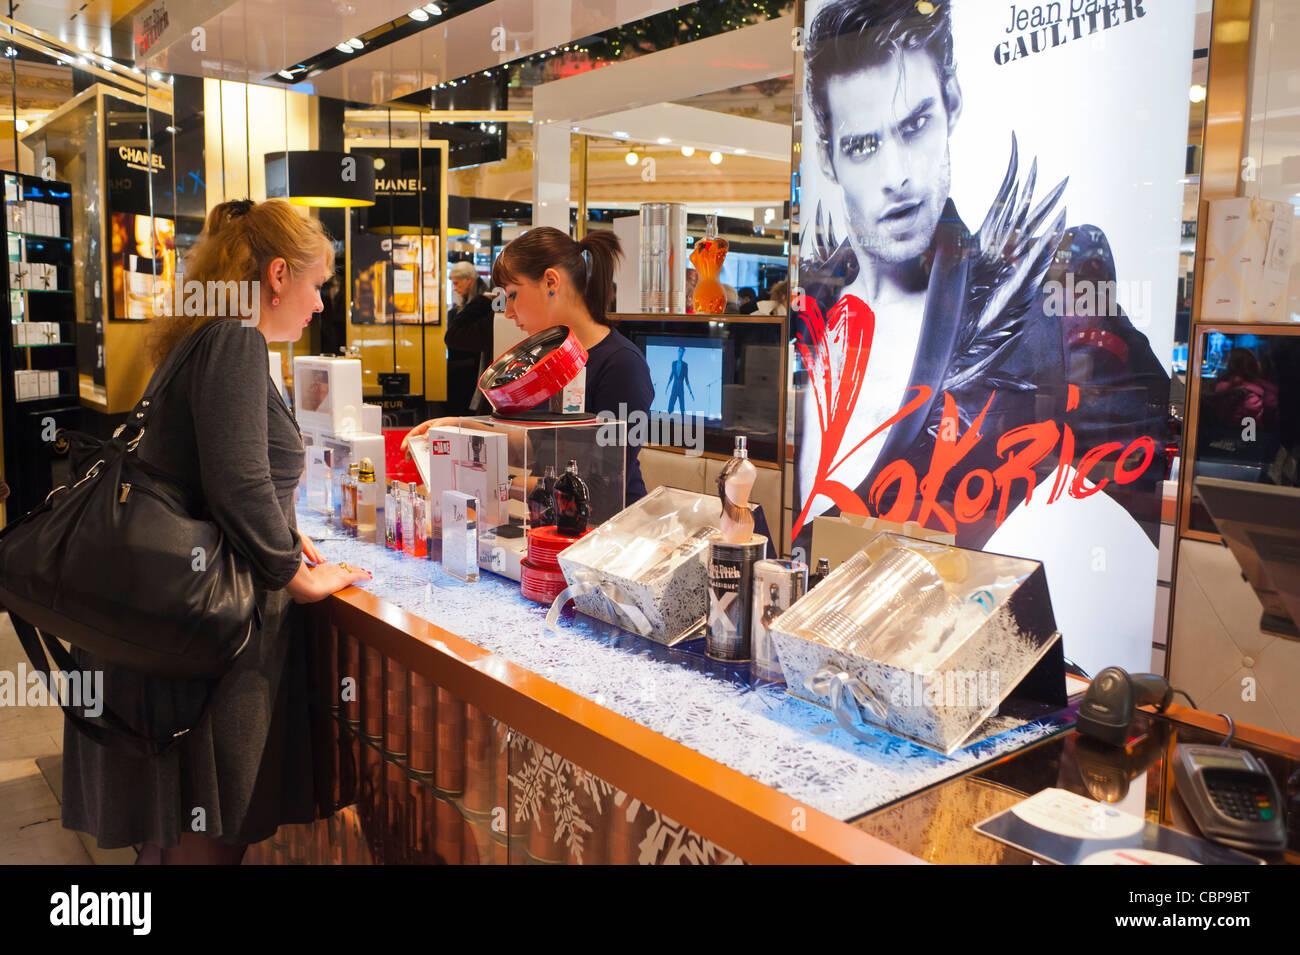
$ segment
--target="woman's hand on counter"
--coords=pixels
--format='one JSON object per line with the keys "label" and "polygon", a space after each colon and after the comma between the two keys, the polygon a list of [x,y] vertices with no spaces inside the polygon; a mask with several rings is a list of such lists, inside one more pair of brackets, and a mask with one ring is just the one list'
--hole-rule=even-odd
{"label": "woman's hand on counter", "polygon": [[294,577],[285,588],[296,603],[309,603],[316,602],[357,583],[371,580],[374,576],[370,572],[350,565],[334,563],[319,563],[314,567],[303,561]]}

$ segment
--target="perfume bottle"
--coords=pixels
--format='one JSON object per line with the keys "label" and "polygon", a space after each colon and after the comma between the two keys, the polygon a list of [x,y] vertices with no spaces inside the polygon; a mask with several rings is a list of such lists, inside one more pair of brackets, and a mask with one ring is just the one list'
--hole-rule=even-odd
{"label": "perfume bottle", "polygon": [[356,537],[358,533],[357,506],[359,471],[359,464],[351,463],[344,477],[341,489],[342,494],[341,509],[341,519],[344,531],[351,537]]}
{"label": "perfume bottle", "polygon": [[413,519],[413,532],[412,536],[413,550],[413,556],[420,558],[428,558],[428,541],[429,527],[427,498],[412,483],[411,487]]}
{"label": "perfume bottle", "polygon": [[357,536],[368,542],[375,542],[378,505],[378,491],[373,463],[369,458],[363,458],[360,463],[357,477],[356,506],[356,516]]}
{"label": "perfume bottle", "polygon": [[547,464],[544,476],[529,495],[527,500],[529,527],[535,527],[556,525],[556,518],[554,496],[556,477],[554,466]]}
{"label": "perfume bottle", "polygon": [[400,548],[398,528],[400,518],[396,492],[398,481],[389,481],[385,497],[385,542],[386,548]]}
{"label": "perfume bottle", "polygon": [[809,580],[809,590],[815,587],[825,579],[830,574],[830,567],[828,558],[819,558],[814,571]]}
{"label": "perfume bottle", "polygon": [[409,526],[408,519],[405,515],[406,493],[406,487],[404,482],[394,481],[395,540],[393,545],[397,551],[404,551],[406,531]]}
{"label": "perfume bottle", "polygon": [[576,460],[570,459],[565,473],[556,480],[553,493],[556,516],[557,533],[562,536],[573,537],[581,537],[586,531],[590,511],[589,500],[589,492],[586,484],[578,474]]}
{"label": "perfume bottle", "polygon": [[737,436],[733,456],[717,479],[718,492],[722,503],[721,540],[732,543],[747,543],[754,533],[754,519],[749,507],[749,496],[757,477],[757,470],[747,456],[747,437]]}
{"label": "perfume bottle", "polygon": [[400,505],[401,511],[401,525],[402,549],[409,556],[415,556],[415,545],[416,535],[414,501],[416,494],[416,485],[412,483],[403,483]]}
{"label": "perfume bottle", "polygon": [[726,295],[719,278],[723,263],[730,245],[727,240],[718,236],[716,215],[708,215],[705,237],[696,242],[690,254],[690,259],[698,274],[698,281],[692,296],[692,305],[695,313],[722,314],[726,307]]}

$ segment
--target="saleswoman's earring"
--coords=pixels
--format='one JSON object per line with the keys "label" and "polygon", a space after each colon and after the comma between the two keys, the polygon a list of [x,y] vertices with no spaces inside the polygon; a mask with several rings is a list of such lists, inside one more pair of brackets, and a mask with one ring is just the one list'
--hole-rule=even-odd
{"label": "saleswoman's earring", "polygon": [[553,290],[549,290],[551,291],[548,291],[548,296],[552,296],[555,294]]}

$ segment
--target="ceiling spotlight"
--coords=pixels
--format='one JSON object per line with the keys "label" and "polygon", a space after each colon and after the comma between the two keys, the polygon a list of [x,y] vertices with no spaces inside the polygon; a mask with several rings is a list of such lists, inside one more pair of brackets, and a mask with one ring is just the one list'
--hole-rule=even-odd
{"label": "ceiling spotlight", "polygon": [[385,160],[381,157],[375,157],[374,161],[374,165],[376,170],[382,170],[386,164]]}
{"label": "ceiling spotlight", "polygon": [[616,130],[611,133],[615,138],[624,139],[628,139],[629,135],[626,131]]}
{"label": "ceiling spotlight", "polygon": [[709,155],[709,160],[711,164],[717,165],[721,163],[722,159],[722,154],[718,151],[714,150]]}
{"label": "ceiling spotlight", "polygon": [[442,12],[441,7],[436,3],[427,3],[422,8],[434,16],[440,16]]}
{"label": "ceiling spotlight", "polygon": [[353,50],[351,46],[348,43],[344,42],[343,43],[337,44],[335,48],[342,53],[346,53],[350,54]]}
{"label": "ceiling spotlight", "polygon": [[1189,100],[1193,103],[1200,103],[1205,101],[1207,92],[1205,86],[1201,84],[1193,84],[1189,90]]}
{"label": "ceiling spotlight", "polygon": [[625,162],[630,166],[635,166],[639,161],[638,155],[633,151],[629,151],[625,156]]}
{"label": "ceiling spotlight", "polygon": [[694,147],[686,145],[683,145],[680,149],[683,156],[687,157],[691,157],[695,151]]}
{"label": "ceiling spotlight", "polygon": [[291,80],[294,78],[294,74],[288,70],[280,70],[277,75],[286,80]]}
{"label": "ceiling spotlight", "polygon": [[17,56],[17,51],[14,47],[10,45],[5,48],[5,52],[4,54],[6,58],[12,58]]}
{"label": "ceiling spotlight", "polygon": [[488,127],[488,133],[493,134],[497,133],[497,127],[494,123]]}
{"label": "ceiling spotlight", "polygon": [[429,20],[429,13],[421,8],[417,8],[410,11],[408,15],[410,19],[420,22],[425,22]]}
{"label": "ceiling spotlight", "polygon": [[29,127],[29,122],[24,119],[17,119],[15,122],[15,129],[19,132],[25,132]]}
{"label": "ceiling spotlight", "polygon": [[667,137],[658,137],[656,142],[661,145],[666,145],[671,143],[671,139]]}
{"label": "ceiling spotlight", "polygon": [[357,50],[364,48],[364,41],[354,37],[347,41],[348,45]]}
{"label": "ceiling spotlight", "polygon": [[736,155],[744,155],[747,151],[744,147],[740,147],[734,150]]}

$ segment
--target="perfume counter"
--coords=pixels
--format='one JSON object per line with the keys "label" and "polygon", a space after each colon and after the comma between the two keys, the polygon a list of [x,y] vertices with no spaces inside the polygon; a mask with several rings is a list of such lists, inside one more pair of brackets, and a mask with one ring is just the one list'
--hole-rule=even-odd
{"label": "perfume counter", "polygon": [[[605,819],[643,811],[696,847],[693,852],[749,862],[896,862],[917,860],[847,822],[1066,730],[1069,716],[1059,715],[1001,733],[949,758],[883,732],[872,741],[858,741],[839,728],[830,712],[787,695],[781,685],[751,686],[745,675],[688,650],[668,649],[568,610],[560,618],[560,633],[546,628],[546,607],[524,600],[514,582],[484,571],[478,583],[464,583],[444,573],[438,563],[388,552],[382,546],[342,537],[314,513],[302,513],[298,524],[330,561],[345,561],[374,572],[374,580],[313,606],[316,629],[337,644],[355,641],[360,649],[339,648],[340,677],[350,675],[350,662],[372,653],[371,671],[383,665],[401,667],[489,722],[504,772],[493,798],[506,817],[552,826],[560,844]],[[363,674],[359,684],[381,694],[380,683]],[[383,735],[378,709],[372,734]],[[409,750],[417,750],[413,715]],[[392,703],[377,705],[392,718]]]}

